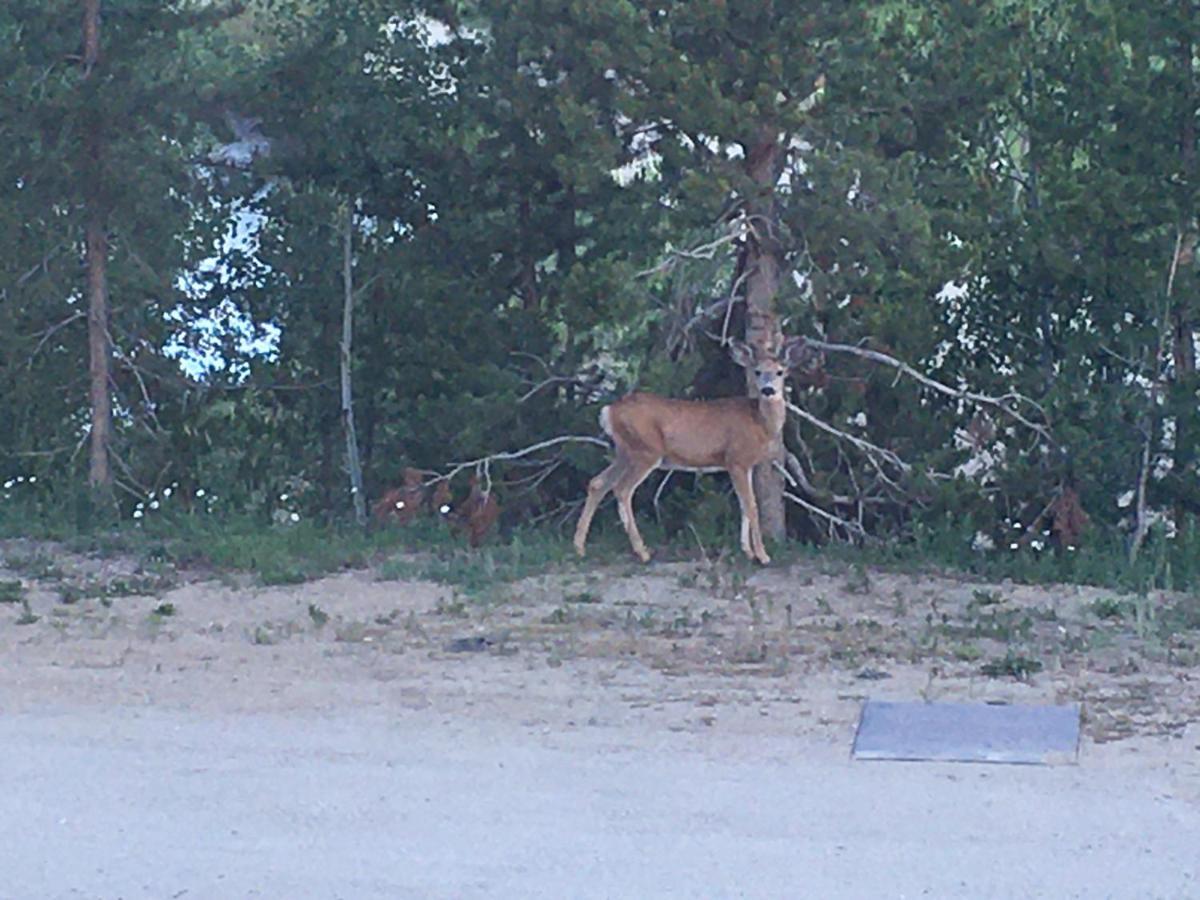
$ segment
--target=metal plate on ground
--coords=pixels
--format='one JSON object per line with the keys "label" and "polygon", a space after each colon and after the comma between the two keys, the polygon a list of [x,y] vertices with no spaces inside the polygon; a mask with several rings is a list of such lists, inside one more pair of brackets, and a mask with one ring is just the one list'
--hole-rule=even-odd
{"label": "metal plate on ground", "polygon": [[855,759],[871,760],[946,761],[1033,764],[1069,764],[1077,761],[1081,710],[1077,704],[1063,706],[867,701],[863,708],[852,754]]}

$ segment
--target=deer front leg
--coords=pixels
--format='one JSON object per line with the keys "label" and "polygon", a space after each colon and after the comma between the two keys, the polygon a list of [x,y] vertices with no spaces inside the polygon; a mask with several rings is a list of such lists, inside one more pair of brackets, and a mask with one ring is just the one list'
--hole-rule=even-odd
{"label": "deer front leg", "polygon": [[749,469],[729,469],[732,482],[739,501],[742,515],[741,524],[741,548],[748,557],[765,565],[771,562],[762,541],[757,507]]}

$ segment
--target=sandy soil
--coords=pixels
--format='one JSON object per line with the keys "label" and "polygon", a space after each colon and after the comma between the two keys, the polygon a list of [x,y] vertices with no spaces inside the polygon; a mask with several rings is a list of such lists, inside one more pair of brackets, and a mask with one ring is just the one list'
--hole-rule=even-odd
{"label": "sandy soil", "polygon": [[[466,772],[497,758],[519,759],[511,790],[523,796],[542,779],[568,786],[581,757],[588,761],[587,802],[600,810],[605,835],[624,820],[664,857],[636,883],[650,895],[779,896],[814,845],[763,848],[761,828],[781,814],[798,777],[827,784],[831,795],[802,800],[846,820],[825,830],[849,860],[860,846],[894,865],[908,846],[955,828],[976,850],[912,867],[908,881],[882,871],[874,887],[816,896],[1200,896],[1200,839],[1200,676],[1197,635],[1162,627],[1178,597],[1123,598],[1099,589],[978,584],[941,576],[911,576],[810,564],[751,570],[703,561],[572,569],[470,594],[426,581],[381,581],[373,571],[350,572],[297,586],[261,587],[244,580],[145,570],[132,560],[89,558],[27,541],[0,544],[0,581],[20,579],[28,602],[0,605],[0,714],[7,753],[47,760],[22,782],[53,796],[82,775],[80,742],[117,755],[167,752],[146,737],[163,729],[198,730],[177,761],[183,768],[209,739],[243,735],[226,763],[295,750],[304,760],[319,752],[306,743],[371,745],[387,766],[464,754]],[[847,757],[860,704],[866,698],[1083,702],[1086,736],[1079,766],[1060,770],[851,764]],[[570,865],[544,883],[533,858],[495,878],[467,865],[461,879],[417,866],[410,880],[339,882],[288,896],[528,896],[551,884],[566,895],[619,896],[621,880],[586,853],[573,879]],[[133,886],[108,856],[109,881],[89,870],[76,894],[49,869],[22,868],[32,896],[159,896],[173,884],[195,896],[284,896],[267,883],[250,890],[247,869],[203,844],[197,852],[217,867],[175,865]],[[552,849],[562,830],[532,806],[524,824],[505,823],[501,837],[472,818],[463,840],[495,844],[484,856],[516,852],[521,826]],[[1016,868],[1001,866],[971,887],[964,866],[979,875],[979,850],[993,837],[1015,855]],[[486,809],[526,805],[493,793],[446,793],[446,816],[471,815],[471,795]],[[911,822],[881,810],[872,789],[921,806],[924,835],[902,836]],[[633,801],[639,786],[672,796],[677,820],[653,819]],[[1085,860],[1108,843],[1129,853],[1125,884]],[[405,745],[426,748],[390,757],[374,744],[405,722]],[[746,790],[764,812],[760,825],[742,821],[730,806]],[[811,862],[829,889],[858,870]],[[1074,858],[1077,890],[1049,875]],[[1031,828],[1045,843],[1034,856],[1022,833]],[[27,836],[19,840],[33,859],[48,849]],[[704,838],[685,853],[677,843],[694,830]],[[150,778],[169,794],[171,766]],[[621,788],[629,766],[650,774]],[[322,776],[308,772],[310,790],[322,797]],[[720,868],[712,854],[747,863]],[[637,851],[622,838],[614,858]],[[609,809],[613,790],[630,802]],[[450,763],[442,776],[462,789]],[[314,829],[340,827],[315,816]],[[231,880],[211,881],[223,864]],[[694,786],[712,777],[713,794]],[[286,855],[262,857],[286,868]]]}

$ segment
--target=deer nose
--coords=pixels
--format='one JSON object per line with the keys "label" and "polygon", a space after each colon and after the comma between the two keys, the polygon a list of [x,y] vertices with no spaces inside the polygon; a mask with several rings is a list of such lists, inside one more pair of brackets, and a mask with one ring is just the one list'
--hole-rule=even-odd
{"label": "deer nose", "polygon": [[766,386],[761,389],[761,394],[768,397],[773,396],[776,392],[775,388],[771,386]]}

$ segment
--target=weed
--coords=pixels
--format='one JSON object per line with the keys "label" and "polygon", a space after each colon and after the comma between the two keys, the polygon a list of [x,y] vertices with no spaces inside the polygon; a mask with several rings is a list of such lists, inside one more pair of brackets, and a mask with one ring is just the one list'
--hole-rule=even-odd
{"label": "weed", "polygon": [[543,537],[531,540],[528,534],[516,533],[509,543],[480,550],[446,549],[427,557],[417,559],[401,557],[390,560],[380,568],[380,577],[386,579],[418,579],[456,586],[465,592],[480,594],[500,583],[512,582],[573,564],[568,561],[561,542]]}
{"label": "weed", "polygon": [[39,551],[26,554],[12,554],[6,557],[5,562],[6,567],[36,580],[61,580],[64,576],[63,570],[55,560],[47,554]]}
{"label": "weed", "polygon": [[161,602],[153,608],[152,615],[162,618],[174,616],[177,610],[174,604],[169,602]]}
{"label": "weed", "polygon": [[24,588],[22,582],[18,580],[8,580],[6,581],[0,581],[0,603],[12,604],[22,602],[24,598]]}
{"label": "weed", "polygon": [[978,589],[973,591],[971,604],[976,607],[998,605],[1003,602],[1003,596],[997,591],[993,591]]}
{"label": "weed", "polygon": [[982,650],[977,646],[973,644],[959,644],[951,647],[950,650],[955,659],[965,662],[973,662],[981,658],[983,654]]}
{"label": "weed", "polygon": [[1100,619],[1120,620],[1126,616],[1127,604],[1114,598],[1101,598],[1092,602],[1088,607],[1091,613]]}
{"label": "weed", "polygon": [[317,628],[323,627],[329,621],[329,615],[320,607],[314,603],[308,604],[308,613],[312,621]]}
{"label": "weed", "polygon": [[866,595],[871,592],[872,584],[869,574],[865,565],[860,562],[853,566],[843,586],[848,593],[856,595]]}
{"label": "weed", "polygon": [[438,615],[453,618],[465,618],[469,617],[469,611],[466,602],[456,594],[449,600],[439,599],[434,609],[434,613]]}
{"label": "weed", "polygon": [[595,604],[601,602],[601,597],[590,591],[583,591],[564,596],[564,602],[576,604]]}
{"label": "weed", "polygon": [[1043,669],[1043,664],[1037,660],[1009,650],[1003,658],[992,659],[980,667],[981,674],[993,678],[1010,677],[1023,681]]}
{"label": "weed", "polygon": [[22,608],[22,612],[14,622],[18,625],[30,625],[36,623],[40,617],[33,613],[27,598],[21,600]]}

